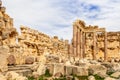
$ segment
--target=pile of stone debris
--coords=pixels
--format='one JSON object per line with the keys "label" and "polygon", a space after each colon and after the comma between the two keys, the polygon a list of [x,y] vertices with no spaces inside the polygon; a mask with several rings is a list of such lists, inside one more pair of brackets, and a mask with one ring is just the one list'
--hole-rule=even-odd
{"label": "pile of stone debris", "polygon": [[[25,72],[24,75],[21,71],[21,74],[19,70],[19,72],[17,72],[18,66],[13,72],[10,68],[12,67],[8,66],[8,71],[4,73],[1,73],[0,76],[0,80],[29,80],[28,77],[33,77],[34,79],[32,80],[37,80],[42,75],[46,74],[46,70],[48,70],[51,75],[51,76],[46,78],[46,80],[52,80],[56,79],[59,80],[60,77],[63,76],[67,79],[65,80],[73,80],[73,78],[75,78],[74,80],[97,80],[98,76],[100,79],[98,80],[120,80],[120,64],[115,62],[100,62],[93,60],[89,60],[83,59],[76,61],[65,60],[60,62],[56,62],[58,63],[54,62],[56,61],[48,63],[48,61],[46,60],[51,60],[46,58],[50,58],[49,57],[51,58],[51,55],[48,57],[49,56],[45,57],[47,56],[42,56],[41,61],[37,62],[32,63],[34,64],[29,64],[29,65],[26,69],[25,66],[26,65],[20,66],[23,67],[24,71],[23,72],[28,69],[30,70],[29,72]],[[83,76],[87,78],[85,79],[79,79]],[[15,68],[15,67],[19,65],[14,65],[13,67]],[[58,59],[54,58],[53,59],[58,61]],[[53,55],[52,55],[53,58],[55,56]],[[97,79],[96,77],[97,75]]]}

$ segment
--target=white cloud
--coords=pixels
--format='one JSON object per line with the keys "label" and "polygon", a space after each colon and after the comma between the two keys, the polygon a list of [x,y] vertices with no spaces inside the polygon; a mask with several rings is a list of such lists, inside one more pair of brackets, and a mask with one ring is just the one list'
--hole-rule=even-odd
{"label": "white cloud", "polygon": [[[98,18],[93,20],[88,19],[88,21],[87,19],[88,24],[99,25],[101,27],[106,27],[107,31],[115,31],[120,30],[120,22],[119,24],[120,20],[120,14],[119,16],[120,12],[120,1],[118,0],[90,0],[92,1],[84,0],[78,0],[81,2],[86,2],[84,3],[89,4],[98,5],[96,6],[100,7],[100,12],[98,14]],[[89,14],[87,11],[86,15],[90,15]],[[97,12],[94,12],[91,14],[95,14]]]}
{"label": "white cloud", "polygon": [[60,37],[58,38],[62,38],[71,40],[72,36],[72,22],[76,19],[81,19],[85,21],[87,25],[98,25],[101,27],[106,27],[107,29],[107,31],[115,31],[120,30],[120,23],[119,25],[120,19],[120,15],[119,17],[120,11],[120,1],[118,0],[34,0],[36,1],[30,0],[4,0],[3,3],[3,5],[7,8],[7,12],[10,16],[14,18],[14,23],[17,28],[19,28],[19,25],[25,25],[38,30],[45,33],[54,36],[52,35],[56,35]]}

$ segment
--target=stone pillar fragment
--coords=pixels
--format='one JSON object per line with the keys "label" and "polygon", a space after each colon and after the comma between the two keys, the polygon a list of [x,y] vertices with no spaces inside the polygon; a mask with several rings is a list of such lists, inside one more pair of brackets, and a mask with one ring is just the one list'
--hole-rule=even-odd
{"label": "stone pillar fragment", "polygon": [[68,47],[68,51],[69,59],[72,55],[73,49],[71,44],[69,44]]}
{"label": "stone pillar fragment", "polygon": [[108,60],[107,59],[107,32],[104,32],[104,61]]}
{"label": "stone pillar fragment", "polygon": [[81,29],[79,32],[79,57],[81,60],[81,42],[82,44],[81,39]]}
{"label": "stone pillar fragment", "polygon": [[83,38],[83,33],[84,32],[80,31],[80,57],[83,58],[83,45],[82,47],[83,41],[82,43],[83,39],[82,36]]}
{"label": "stone pillar fragment", "polygon": [[97,52],[96,47],[96,32],[93,32],[93,59],[96,60],[96,50]]}
{"label": "stone pillar fragment", "polygon": [[82,57],[85,58],[85,32],[83,32],[82,41],[83,39],[82,43],[82,47],[83,51]]}
{"label": "stone pillar fragment", "polygon": [[77,41],[76,39],[77,35],[76,37],[77,31],[77,26],[73,26],[73,53],[75,57],[76,53],[76,43]]}
{"label": "stone pillar fragment", "polygon": [[7,67],[8,61],[7,60],[9,51],[9,47],[7,46],[0,46],[0,61],[1,59],[0,64],[0,73],[3,72],[7,71],[8,69],[8,65]]}
{"label": "stone pillar fragment", "polygon": [[80,30],[78,28],[77,33],[77,55],[75,56],[79,57],[80,53]]}

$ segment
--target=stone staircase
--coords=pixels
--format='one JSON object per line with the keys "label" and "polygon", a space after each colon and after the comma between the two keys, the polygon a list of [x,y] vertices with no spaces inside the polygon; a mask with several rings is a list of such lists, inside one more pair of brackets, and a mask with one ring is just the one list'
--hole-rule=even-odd
{"label": "stone staircase", "polygon": [[23,65],[18,65],[12,66],[8,66],[8,71],[13,71],[19,73],[20,75],[27,76],[32,75],[32,70],[30,69],[31,65],[25,65],[27,64]]}

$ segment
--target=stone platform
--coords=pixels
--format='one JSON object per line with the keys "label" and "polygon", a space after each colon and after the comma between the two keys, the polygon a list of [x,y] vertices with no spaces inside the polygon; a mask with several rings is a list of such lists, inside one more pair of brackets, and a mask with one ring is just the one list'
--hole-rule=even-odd
{"label": "stone platform", "polygon": [[13,71],[19,74],[24,76],[28,76],[32,75],[32,70],[30,69],[31,65],[25,65],[27,64],[23,65],[18,65],[12,66],[8,66],[8,71],[7,71],[2,74],[5,74],[10,71]]}

